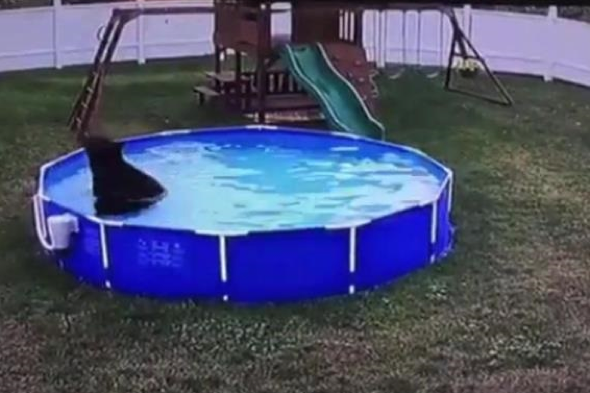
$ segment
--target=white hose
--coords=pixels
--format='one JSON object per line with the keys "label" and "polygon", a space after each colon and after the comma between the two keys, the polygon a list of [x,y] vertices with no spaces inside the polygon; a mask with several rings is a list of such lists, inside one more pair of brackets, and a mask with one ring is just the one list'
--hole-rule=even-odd
{"label": "white hose", "polygon": [[76,217],[68,213],[50,216],[49,218],[46,218],[43,204],[43,200],[40,195],[36,195],[33,199],[35,222],[35,227],[37,238],[45,250],[50,251],[65,250],[70,247],[71,235],[79,231],[78,222]]}
{"label": "white hose", "polygon": [[39,195],[34,195],[33,199],[34,217],[36,233],[37,237],[43,248],[49,251],[53,251],[56,249],[49,239],[49,242],[47,239],[47,231],[44,212],[43,203]]}

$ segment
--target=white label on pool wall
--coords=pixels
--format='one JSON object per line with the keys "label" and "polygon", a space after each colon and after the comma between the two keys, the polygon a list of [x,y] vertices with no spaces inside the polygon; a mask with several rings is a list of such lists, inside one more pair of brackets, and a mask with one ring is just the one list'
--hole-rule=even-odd
{"label": "white label on pool wall", "polygon": [[147,240],[139,238],[136,245],[137,253],[137,263],[141,266],[161,266],[166,267],[179,268],[182,266],[185,256],[185,251],[178,242],[169,242],[157,240]]}
{"label": "white label on pool wall", "polygon": [[[284,139],[266,136],[244,136],[230,134],[223,136],[223,143],[214,143],[194,137],[177,140],[161,138],[163,144],[135,150],[127,157],[133,164],[157,178],[168,190],[168,196],[156,205],[139,213],[118,217],[120,221],[131,224],[192,230],[225,231],[249,231],[291,228],[320,227],[374,219],[421,202],[433,200],[438,194],[443,180],[440,173],[435,173],[432,163],[414,153],[395,150],[385,145],[362,144],[356,141],[344,142],[340,139],[331,144],[305,144],[297,134]],[[87,187],[90,177],[88,167],[81,168],[48,184],[47,194],[57,202],[85,214],[94,214],[93,201]],[[137,244],[141,255],[156,254],[157,258],[144,263],[174,264],[182,258],[182,250],[171,244],[154,244],[146,239],[144,244]]]}

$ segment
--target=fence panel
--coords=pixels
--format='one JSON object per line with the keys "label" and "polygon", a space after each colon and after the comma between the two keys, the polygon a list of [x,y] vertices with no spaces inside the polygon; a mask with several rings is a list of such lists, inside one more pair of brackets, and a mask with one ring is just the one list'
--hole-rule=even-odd
{"label": "fence panel", "polygon": [[555,63],[553,67],[553,73],[556,78],[587,86],[590,86],[590,24],[564,19],[558,19],[555,24],[552,50],[555,58]]}
{"label": "fence panel", "polygon": [[0,71],[4,71],[52,67],[54,63],[53,36],[53,10],[49,7],[32,8],[4,11],[0,12]]}
{"label": "fence panel", "polygon": [[474,45],[482,54],[492,70],[524,74],[543,75],[545,71],[545,51],[550,50],[545,43],[545,33],[547,29],[547,16],[490,11],[472,10],[472,30],[471,39]]}
{"label": "fence panel", "polygon": [[[476,9],[467,6],[456,9],[458,19],[475,45],[495,71],[544,76],[547,81],[554,77],[590,87],[590,52],[587,48],[590,37],[590,24],[557,17],[555,7],[550,7],[549,15],[535,15]],[[60,0],[55,0],[54,6],[0,11],[0,71],[55,67],[66,65],[87,64],[92,61],[101,27],[106,24],[114,7],[138,7],[194,5],[194,2],[182,0],[162,1],[140,0],[135,2],[99,3],[88,5],[61,5]],[[400,63],[428,65],[438,65],[446,62],[451,36],[449,21],[435,11],[409,11],[405,13],[405,32],[402,33],[404,12],[392,10],[381,13],[374,11],[365,11],[363,41],[370,60],[376,60],[381,67],[387,63]],[[209,14],[190,14],[186,15],[145,16],[131,22],[127,25],[115,55],[115,61],[128,60],[142,61],[152,59],[197,56],[212,53],[213,16]],[[290,32],[290,13],[274,14],[272,21],[273,33],[285,34]]]}
{"label": "fence panel", "polygon": [[[112,10],[117,7],[134,7],[135,3],[100,4],[77,6],[63,6],[60,16],[59,30],[61,58],[63,65],[74,65],[91,63],[102,32],[110,17]],[[136,59],[138,55],[136,28],[137,20],[127,23],[114,56],[115,61]]]}

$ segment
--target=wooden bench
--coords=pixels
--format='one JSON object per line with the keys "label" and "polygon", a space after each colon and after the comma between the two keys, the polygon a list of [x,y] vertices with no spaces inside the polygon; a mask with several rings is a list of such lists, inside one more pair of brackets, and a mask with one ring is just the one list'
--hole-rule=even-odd
{"label": "wooden bench", "polygon": [[193,88],[193,92],[197,94],[198,100],[199,105],[202,105],[209,100],[221,96],[218,92],[207,86],[196,86],[194,87]]}

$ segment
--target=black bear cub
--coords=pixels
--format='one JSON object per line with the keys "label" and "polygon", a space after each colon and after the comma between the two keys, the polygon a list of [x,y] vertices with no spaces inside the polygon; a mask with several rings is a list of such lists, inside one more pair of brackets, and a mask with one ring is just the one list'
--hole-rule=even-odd
{"label": "black bear cub", "polygon": [[134,167],[126,161],[123,155],[123,146],[121,142],[112,141],[104,137],[90,136],[85,138],[83,145],[89,159],[93,185],[93,192],[95,199],[95,208],[97,216],[127,214],[146,208],[156,203],[165,196],[166,190],[156,179]]}

